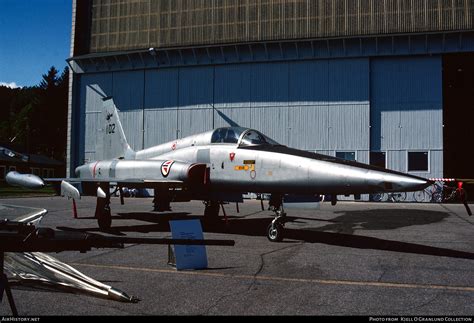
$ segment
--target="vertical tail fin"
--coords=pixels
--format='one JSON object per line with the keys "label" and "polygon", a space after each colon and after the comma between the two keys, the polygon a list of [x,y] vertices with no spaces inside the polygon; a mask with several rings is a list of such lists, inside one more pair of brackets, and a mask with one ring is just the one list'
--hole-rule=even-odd
{"label": "vertical tail fin", "polygon": [[102,153],[102,159],[122,158],[127,159],[135,159],[135,151],[132,150],[128,143],[119,118],[118,111],[113,101],[112,97],[107,97],[103,99],[103,110],[101,118],[103,125],[103,136],[102,147],[99,148]]}

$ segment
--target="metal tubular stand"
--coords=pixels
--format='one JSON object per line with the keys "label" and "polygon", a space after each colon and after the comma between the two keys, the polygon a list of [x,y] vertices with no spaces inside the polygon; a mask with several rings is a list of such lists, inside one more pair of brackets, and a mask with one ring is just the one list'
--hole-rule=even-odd
{"label": "metal tubular stand", "polygon": [[[10,306],[12,313],[13,316],[18,316],[17,308],[16,308],[13,297],[7,277],[4,272],[4,251],[0,251],[0,259],[1,273],[0,277],[1,283],[4,287]],[[3,290],[2,292],[1,290],[2,294],[0,298],[1,300],[3,297]]]}

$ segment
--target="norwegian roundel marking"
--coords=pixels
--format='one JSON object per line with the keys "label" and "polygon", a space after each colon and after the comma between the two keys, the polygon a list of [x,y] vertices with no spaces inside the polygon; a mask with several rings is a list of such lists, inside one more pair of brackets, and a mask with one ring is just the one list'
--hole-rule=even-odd
{"label": "norwegian roundel marking", "polygon": [[170,171],[171,167],[174,162],[175,161],[169,160],[164,162],[163,163],[161,166],[161,172],[163,176],[163,177],[167,177]]}

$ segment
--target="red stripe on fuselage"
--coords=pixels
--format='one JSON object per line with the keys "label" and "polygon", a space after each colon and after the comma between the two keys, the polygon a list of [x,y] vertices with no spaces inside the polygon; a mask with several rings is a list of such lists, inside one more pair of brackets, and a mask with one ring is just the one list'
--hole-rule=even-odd
{"label": "red stripe on fuselage", "polygon": [[93,168],[93,178],[97,177],[96,176],[96,168],[99,162],[98,160],[94,165]]}

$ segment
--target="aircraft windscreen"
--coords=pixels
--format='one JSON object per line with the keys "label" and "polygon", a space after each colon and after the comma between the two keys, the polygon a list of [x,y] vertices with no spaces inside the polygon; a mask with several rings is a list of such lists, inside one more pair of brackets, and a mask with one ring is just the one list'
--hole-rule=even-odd
{"label": "aircraft windscreen", "polygon": [[247,130],[241,140],[240,145],[246,146],[255,145],[280,145],[275,141],[273,140],[259,132],[255,130],[249,129],[251,130]]}
{"label": "aircraft windscreen", "polygon": [[213,133],[211,139],[211,143],[237,143],[239,138],[241,134],[241,132],[237,132],[236,129],[230,128],[217,128]]}

